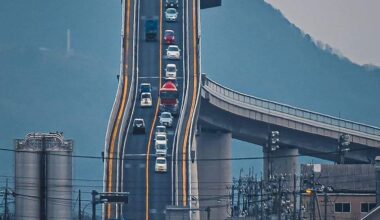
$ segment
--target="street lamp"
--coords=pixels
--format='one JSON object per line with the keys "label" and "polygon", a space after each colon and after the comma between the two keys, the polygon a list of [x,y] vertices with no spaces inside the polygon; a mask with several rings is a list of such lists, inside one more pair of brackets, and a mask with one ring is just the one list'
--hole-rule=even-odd
{"label": "street lamp", "polygon": [[279,149],[279,140],[280,142],[279,135],[279,131],[271,131],[269,134],[269,146],[271,151],[275,151],[275,150]]}

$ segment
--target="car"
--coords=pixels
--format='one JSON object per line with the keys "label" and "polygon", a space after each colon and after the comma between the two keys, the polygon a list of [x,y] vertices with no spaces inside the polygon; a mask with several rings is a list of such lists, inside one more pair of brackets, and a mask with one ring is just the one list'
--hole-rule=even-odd
{"label": "car", "polygon": [[151,93],[151,84],[149,83],[141,83],[140,85],[139,92],[140,94],[145,93]]}
{"label": "car", "polygon": [[159,145],[160,144],[165,144],[166,146],[167,142],[167,138],[166,135],[162,134],[158,135],[155,137],[155,146]]}
{"label": "car", "polygon": [[165,20],[169,22],[174,21],[176,21],[178,16],[178,14],[177,9],[173,8],[167,8],[165,12]]}
{"label": "car", "polygon": [[155,171],[158,172],[167,172],[167,161],[165,157],[158,157],[156,158],[155,167]]}
{"label": "car", "polygon": [[140,133],[145,134],[145,124],[144,119],[140,118],[135,118],[133,122],[133,134],[138,134]]}
{"label": "car", "polygon": [[177,45],[169,45],[167,49],[166,50],[166,54],[168,59],[180,59],[180,51],[181,51]]}
{"label": "car", "polygon": [[155,152],[156,156],[161,156],[166,157],[167,153],[167,144],[159,144],[155,146]]}
{"label": "car", "polygon": [[141,95],[140,104],[141,107],[151,107],[152,105],[152,98],[151,93],[147,92],[143,92]]}
{"label": "car", "polygon": [[166,8],[170,7],[174,8],[178,8],[178,0],[166,0],[165,3]]}
{"label": "car", "polygon": [[161,134],[163,135],[167,135],[166,128],[165,126],[159,125],[160,126],[156,126],[155,134],[155,138],[158,137],[156,136]]}
{"label": "car", "polygon": [[176,78],[177,72],[176,64],[167,64],[165,69],[165,73],[166,77],[169,77]]}
{"label": "car", "polygon": [[172,30],[165,30],[164,35],[164,40],[166,44],[173,44],[175,41],[174,31]]}
{"label": "car", "polygon": [[159,120],[160,124],[165,126],[167,127],[171,127],[173,122],[173,117],[171,113],[169,112],[162,112],[160,116],[159,115]]}

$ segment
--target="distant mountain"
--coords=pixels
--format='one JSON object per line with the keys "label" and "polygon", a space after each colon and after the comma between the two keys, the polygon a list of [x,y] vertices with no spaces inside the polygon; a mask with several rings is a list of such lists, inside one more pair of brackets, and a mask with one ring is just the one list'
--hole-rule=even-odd
{"label": "distant mountain", "polygon": [[[236,90],[259,97],[339,117],[380,127],[380,104],[379,100],[380,90],[380,70],[373,66],[360,66],[352,63],[332,47],[316,42],[307,34],[292,24],[277,10],[262,0],[223,0],[223,6],[202,11],[202,72],[218,82]],[[232,153],[233,157],[245,157],[249,155],[253,157],[263,156],[261,148],[234,139]],[[240,160],[233,163],[233,175],[238,177],[241,167],[247,172],[254,166],[254,172],[262,172],[262,160]],[[326,162],[315,158],[301,157],[300,163],[324,163]]]}
{"label": "distant mountain", "polygon": [[229,0],[224,0],[222,7],[202,11],[202,71],[217,81],[234,89],[256,96],[331,115],[376,126],[380,126],[380,104],[377,100],[380,93],[380,69],[374,66],[360,66],[351,62],[329,46],[315,44],[310,36],[289,22],[278,10],[261,0],[243,0],[239,1]]}

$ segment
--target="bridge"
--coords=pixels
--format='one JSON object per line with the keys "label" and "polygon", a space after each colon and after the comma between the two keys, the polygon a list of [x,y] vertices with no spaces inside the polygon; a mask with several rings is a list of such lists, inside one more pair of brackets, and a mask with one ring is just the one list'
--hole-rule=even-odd
{"label": "bridge", "polygon": [[[375,155],[379,155],[380,139],[380,128],[373,127],[249,96],[225,87],[201,74],[201,62],[200,0],[179,0],[177,22],[165,22],[165,1],[137,0],[122,0],[122,26],[120,71],[115,99],[110,116],[105,140],[104,185],[104,192],[129,192],[128,204],[104,204],[102,215],[103,219],[165,219],[169,206],[184,210],[185,216],[192,219],[200,219],[204,214],[205,207],[212,207],[214,219],[225,219],[227,202],[226,183],[231,182],[231,139],[235,138],[263,146],[265,168],[274,172],[293,173],[297,171],[297,155],[308,155],[337,162],[342,155],[337,154],[337,141],[342,134],[350,135],[350,151],[344,153],[344,157],[347,163],[372,163]],[[168,63],[176,64],[179,114],[174,118],[172,127],[167,128],[168,148],[166,173],[155,172],[154,135],[156,127],[159,123],[161,97],[159,91],[164,82],[164,68]],[[175,34],[175,43],[180,49],[180,60],[169,60],[165,52],[168,46],[163,40],[163,31],[171,29]],[[144,108],[140,107],[140,94],[139,87],[141,83],[151,83],[152,107]],[[156,20],[158,25],[156,41],[145,41],[145,23],[151,19]],[[272,131],[280,131],[280,148],[275,151],[268,150],[268,134]],[[133,133],[133,121],[137,118],[144,119],[146,133],[142,135]]]}

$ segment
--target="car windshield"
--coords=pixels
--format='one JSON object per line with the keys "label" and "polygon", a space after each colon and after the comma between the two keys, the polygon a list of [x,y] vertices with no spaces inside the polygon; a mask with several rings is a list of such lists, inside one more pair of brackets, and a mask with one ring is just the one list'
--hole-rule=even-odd
{"label": "car windshield", "polygon": [[136,125],[142,125],[143,123],[143,121],[141,120],[136,120],[134,121]]}
{"label": "car windshield", "polygon": [[150,92],[150,85],[148,84],[141,84],[140,88],[142,92]]}
{"label": "car windshield", "polygon": [[167,71],[171,72],[175,72],[176,71],[176,67],[172,66],[168,66],[167,69]]}
{"label": "car windshield", "polygon": [[166,132],[166,127],[162,126],[160,126],[156,128],[156,132]]}
{"label": "car windshield", "polygon": [[171,37],[174,36],[174,32],[172,31],[166,31],[165,34],[167,37]]}
{"label": "car windshield", "polygon": [[179,50],[178,47],[170,47],[169,46],[168,51],[178,51]]}
{"label": "car windshield", "polygon": [[172,8],[169,8],[169,10],[168,8],[166,12],[170,14],[175,14],[176,13],[176,9]]}
{"label": "car windshield", "polygon": [[152,97],[149,95],[151,94],[145,93],[143,94],[142,95],[143,100],[144,99]]}
{"label": "car windshield", "polygon": [[170,114],[168,113],[164,113],[160,115],[162,116],[160,117],[165,118],[170,118]]}
{"label": "car windshield", "polygon": [[166,160],[164,159],[158,159],[155,161],[159,164],[166,164]]}
{"label": "car windshield", "polygon": [[159,136],[158,135],[156,139],[160,141],[162,141],[166,140],[166,137],[162,135]]}
{"label": "car windshield", "polygon": [[156,148],[162,150],[163,150],[167,149],[166,145],[162,144],[159,144],[159,146],[158,144]]}

